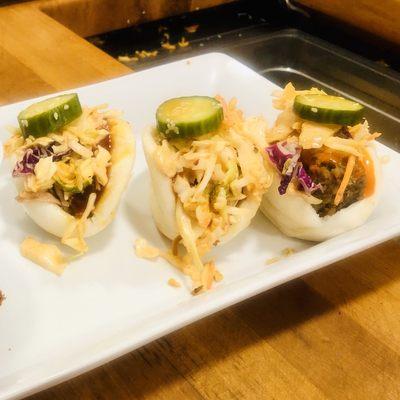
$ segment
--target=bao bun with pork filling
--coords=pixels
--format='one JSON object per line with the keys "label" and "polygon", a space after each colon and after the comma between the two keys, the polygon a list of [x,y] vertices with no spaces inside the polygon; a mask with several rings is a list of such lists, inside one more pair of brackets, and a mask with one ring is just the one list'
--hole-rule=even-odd
{"label": "bao bun with pork filling", "polygon": [[195,293],[209,288],[213,279],[210,263],[203,264],[202,258],[212,247],[229,241],[247,227],[258,210],[262,195],[270,184],[271,174],[264,167],[263,146],[256,145],[262,135],[255,135],[254,125],[258,124],[264,126],[265,121],[245,118],[241,111],[237,109],[235,99],[226,104],[223,99],[199,96],[170,99],[159,107],[156,114],[157,128],[149,128],[143,135],[143,145],[151,178],[151,204],[153,216],[158,229],[170,239],[183,244],[187,253],[180,258],[175,251],[169,258],[192,278]]}
{"label": "bao bun with pork filling", "polygon": [[61,238],[61,242],[80,252],[87,251],[87,246],[83,238],[97,234],[109,224],[114,217],[121,197],[129,180],[135,157],[135,141],[129,124],[122,119],[119,112],[107,110],[105,105],[81,108],[77,94],[69,94],[48,99],[34,104],[21,112],[18,117],[20,126],[5,145],[6,154],[10,156],[14,162],[13,174],[19,193],[17,199],[23,206],[28,215],[42,228],[48,232]]}
{"label": "bao bun with pork filling", "polygon": [[263,198],[261,210],[281,231],[289,236],[314,241],[322,241],[354,228],[363,224],[373,211],[378,201],[379,165],[375,152],[374,141],[380,134],[370,134],[367,121],[362,119],[363,107],[357,103],[339,97],[329,96],[317,89],[298,91],[289,83],[282,92],[277,93],[274,102],[274,107],[282,111],[267,136],[268,145],[266,151],[274,168],[273,184]]}

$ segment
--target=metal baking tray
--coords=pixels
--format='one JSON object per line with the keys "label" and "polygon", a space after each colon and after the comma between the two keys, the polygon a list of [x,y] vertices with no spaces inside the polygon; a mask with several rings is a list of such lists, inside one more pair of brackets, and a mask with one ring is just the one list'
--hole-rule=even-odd
{"label": "metal baking tray", "polygon": [[356,100],[366,106],[366,116],[372,129],[385,133],[379,140],[396,151],[400,151],[400,82],[400,74],[383,65],[374,62],[296,29],[271,30],[269,23],[246,29],[241,29],[192,41],[189,48],[179,50],[170,54],[162,54],[154,59],[149,59],[139,64],[132,63],[127,65],[134,69],[139,70],[190,56],[213,51],[223,52],[238,59],[278,85],[283,86],[290,81],[300,90],[314,86],[322,88],[331,94],[338,94]]}
{"label": "metal baking tray", "polygon": [[264,76],[281,86],[290,81],[298,88],[302,89],[316,86],[323,89],[332,94],[338,94],[356,100],[366,106],[366,116],[372,128],[385,133],[379,141],[400,152],[400,74],[385,67],[297,30],[288,29],[246,40],[224,50],[228,54],[233,55],[245,62]]}

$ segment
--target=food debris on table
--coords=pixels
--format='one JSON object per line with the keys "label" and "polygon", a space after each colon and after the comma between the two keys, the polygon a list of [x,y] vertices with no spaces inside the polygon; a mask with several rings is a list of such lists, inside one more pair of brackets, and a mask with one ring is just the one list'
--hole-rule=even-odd
{"label": "food debris on table", "polygon": [[136,50],[133,56],[123,55],[125,56],[118,56],[118,61],[127,63],[132,61],[135,62],[139,61],[139,59],[149,58],[156,57],[158,54],[158,50],[149,51],[145,50]]}
{"label": "food debris on table", "polygon": [[184,27],[185,31],[189,33],[194,33],[198,30],[199,26],[199,24],[195,24],[193,25]]}
{"label": "food debris on table", "polygon": [[3,292],[0,290],[0,306],[1,306],[3,302],[6,298]]}
{"label": "food debris on table", "polygon": [[156,57],[158,55],[158,51],[156,50],[152,51],[140,50],[141,51],[137,50],[135,52],[135,56],[141,58]]}
{"label": "food debris on table", "polygon": [[161,43],[161,47],[165,49],[170,51],[174,51],[176,49],[176,45],[172,44],[168,41]]}
{"label": "food debris on table", "polygon": [[[189,47],[190,43],[185,36],[181,36],[180,40],[175,43],[171,43],[170,38],[170,34],[167,27],[162,25],[158,27],[158,32],[162,35],[160,45],[161,48],[166,50],[170,52],[174,51],[178,48],[184,48]],[[159,54],[159,50],[135,50],[132,56],[127,54],[118,56],[117,60],[123,63],[137,62],[142,59],[155,57]],[[196,24],[190,26],[184,27],[185,31],[191,34],[196,32],[199,26],[200,25]]]}
{"label": "food debris on table", "polygon": [[139,58],[134,56],[132,57],[126,55],[124,56],[118,56],[118,61],[125,63],[129,63],[129,62],[133,61],[135,62],[139,60]]}
{"label": "food debris on table", "polygon": [[183,35],[178,43],[179,47],[183,48],[188,46],[190,44],[189,41],[188,42],[184,36]]}

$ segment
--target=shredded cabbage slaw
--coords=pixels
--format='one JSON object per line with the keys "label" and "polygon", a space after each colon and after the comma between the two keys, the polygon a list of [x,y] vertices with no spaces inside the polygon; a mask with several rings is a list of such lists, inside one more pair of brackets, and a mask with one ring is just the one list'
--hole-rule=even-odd
{"label": "shredded cabbage slaw", "polygon": [[287,191],[294,192],[300,192],[294,183],[299,183],[303,193],[310,199],[310,204],[315,204],[315,198],[311,194],[318,189],[322,189],[318,183],[312,181],[299,160],[302,149],[321,149],[325,146],[330,149],[348,154],[348,167],[335,200],[336,205],[340,203],[349,180],[352,168],[356,159],[364,160],[368,156],[367,145],[382,134],[378,132],[370,133],[367,120],[352,127],[346,127],[351,137],[345,138],[334,135],[343,127],[339,125],[325,124],[312,122],[301,119],[293,110],[293,103],[296,96],[300,94],[326,94],[322,91],[315,88],[309,90],[297,91],[290,82],[282,91],[275,91],[273,104],[276,109],[281,110],[274,125],[268,132],[267,137],[268,145],[265,150],[269,156],[271,162],[281,175],[281,181],[278,191],[283,196]]}
{"label": "shredded cabbage slaw", "polygon": [[265,162],[265,154],[263,150],[266,145],[265,136],[268,127],[264,119],[260,117],[246,119],[237,107],[235,98],[228,103],[218,96],[224,110],[224,119],[221,125],[216,131],[192,140],[177,139],[168,141],[159,136],[159,142],[154,156],[158,169],[172,181],[172,187],[176,197],[176,219],[180,236],[178,240],[185,246],[186,254],[179,257],[176,251],[163,256],[191,276],[193,283],[193,293],[198,293],[211,287],[213,279],[221,277],[213,262],[203,263],[202,257],[214,247],[234,224],[238,223],[241,218],[246,218],[247,210],[241,206],[245,200],[251,198],[258,202],[271,183],[271,172]]}
{"label": "shredded cabbage slaw", "polygon": [[[4,145],[5,154],[16,159],[13,176],[23,180],[23,188],[17,197],[18,201],[39,201],[57,204],[69,213],[72,199],[75,193],[82,193],[87,186],[92,185],[94,191],[100,191],[108,182],[108,169],[111,157],[110,149],[100,143],[110,135],[109,126],[115,118],[120,118],[120,113],[106,109],[108,105],[104,104],[94,107],[84,107],[82,115],[74,121],[57,132],[51,133],[43,137],[35,138],[31,136],[24,138],[19,129],[14,129],[11,137]],[[85,222],[94,208],[96,199],[96,193],[91,193],[81,214],[75,219],[62,239],[63,243],[80,252],[86,252],[87,246],[83,238],[85,231]]]}

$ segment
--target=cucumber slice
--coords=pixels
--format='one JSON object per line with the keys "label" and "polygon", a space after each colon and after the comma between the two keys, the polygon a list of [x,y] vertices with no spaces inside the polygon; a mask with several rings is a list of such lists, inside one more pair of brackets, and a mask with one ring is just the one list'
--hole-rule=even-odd
{"label": "cucumber slice", "polygon": [[307,94],[303,95],[297,95],[294,101],[293,109],[301,118],[312,121],[330,124],[348,125],[351,126],[357,124],[362,120],[364,113],[364,107],[358,103],[341,97],[319,94]]}
{"label": "cucumber slice", "polygon": [[58,131],[61,128],[79,117],[82,113],[82,110],[77,93],[72,93],[46,99],[31,105],[19,113],[18,120],[20,128],[24,137],[32,136],[37,137],[45,136],[49,133]]}
{"label": "cucumber slice", "polygon": [[166,101],[159,106],[156,113],[157,127],[159,131],[168,139],[177,138],[183,138],[200,136],[215,130],[219,127],[223,119],[223,110],[222,106],[215,98],[204,96],[192,96],[175,98]]}

